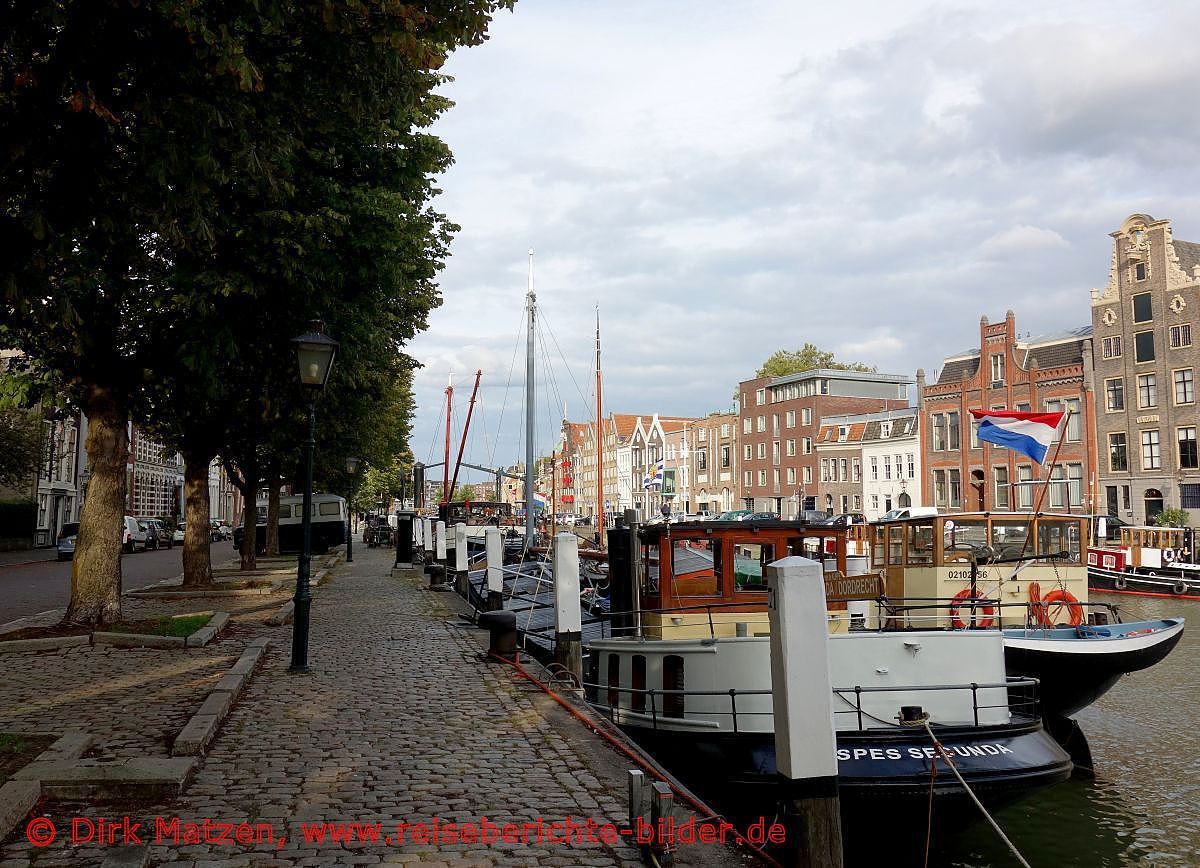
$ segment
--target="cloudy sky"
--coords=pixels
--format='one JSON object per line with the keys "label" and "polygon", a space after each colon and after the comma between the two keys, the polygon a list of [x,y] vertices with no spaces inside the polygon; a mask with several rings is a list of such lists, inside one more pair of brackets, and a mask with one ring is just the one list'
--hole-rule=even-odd
{"label": "cloudy sky", "polygon": [[457,53],[445,70],[456,79],[443,90],[457,104],[435,128],[456,154],[437,206],[462,227],[441,280],[444,303],[409,351],[422,363],[413,449],[419,460],[440,461],[444,386],[454,372],[458,432],[475,369],[485,372],[466,460],[493,467],[522,456],[523,311],[528,249],[536,249],[535,279],[542,319],[537,448],[548,452],[564,408],[575,421],[592,416],[592,345],[596,304],[603,328],[605,411],[699,415],[728,407],[735,388],[773,351],[812,342],[844,358],[908,376],[976,343],[979,316],[999,319],[1012,307],[1020,332],[1045,333],[1088,323],[1090,289],[1106,283],[1112,232],[1134,211],[1172,219],[1177,238],[1200,241],[1200,4],[1186,1],[1016,3],[877,0],[824,4],[787,0],[518,0],[516,11],[498,16],[487,44]]}

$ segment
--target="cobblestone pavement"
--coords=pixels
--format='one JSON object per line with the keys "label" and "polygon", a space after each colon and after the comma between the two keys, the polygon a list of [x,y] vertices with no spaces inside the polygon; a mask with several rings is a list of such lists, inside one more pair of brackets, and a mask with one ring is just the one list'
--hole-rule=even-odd
{"label": "cobblestone pavement", "polygon": [[[515,681],[509,669],[481,661],[473,628],[460,626],[440,595],[420,588],[416,580],[388,578],[389,551],[363,550],[353,565],[343,566],[314,599],[309,675],[288,674],[290,628],[285,628],[216,739],[185,796],[170,804],[101,806],[50,802],[44,812],[64,831],[73,816],[132,816],[143,823],[142,838],[152,838],[156,816],[191,823],[266,823],[274,840],[254,844],[210,843],[151,844],[151,864],[205,868],[246,865],[267,866],[354,865],[413,862],[444,865],[641,865],[636,849],[625,844],[420,843],[397,839],[398,823],[491,821],[496,824],[562,820],[623,821],[624,779],[598,764],[582,727],[560,729],[547,718],[540,694]],[[94,845],[66,846],[63,833],[51,848],[33,849],[19,830],[0,847],[0,865],[98,865],[105,852]],[[379,823],[381,843],[305,841],[300,823]]]}

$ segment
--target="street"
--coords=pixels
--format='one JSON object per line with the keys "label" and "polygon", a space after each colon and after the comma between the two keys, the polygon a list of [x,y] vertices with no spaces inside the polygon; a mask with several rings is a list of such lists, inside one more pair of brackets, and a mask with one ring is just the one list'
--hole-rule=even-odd
{"label": "street", "polygon": [[[0,566],[0,624],[50,609],[66,607],[69,599],[71,570],[71,563],[66,561],[48,560],[43,562]],[[178,544],[173,548],[122,555],[123,589],[130,590],[140,588],[163,579],[179,575],[182,571],[182,546]],[[231,542],[224,541],[211,544],[210,550],[214,566],[235,557]],[[39,551],[30,554],[30,559],[41,556]]]}

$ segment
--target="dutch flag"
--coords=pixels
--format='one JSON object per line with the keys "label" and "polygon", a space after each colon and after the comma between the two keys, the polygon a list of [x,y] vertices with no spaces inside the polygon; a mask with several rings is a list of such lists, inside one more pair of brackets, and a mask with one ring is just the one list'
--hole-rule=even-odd
{"label": "dutch flag", "polygon": [[970,410],[971,414],[979,422],[978,439],[1022,453],[1040,464],[1044,462],[1049,445],[1053,442],[1065,416],[1065,412],[1037,413],[1010,411],[996,411]]}

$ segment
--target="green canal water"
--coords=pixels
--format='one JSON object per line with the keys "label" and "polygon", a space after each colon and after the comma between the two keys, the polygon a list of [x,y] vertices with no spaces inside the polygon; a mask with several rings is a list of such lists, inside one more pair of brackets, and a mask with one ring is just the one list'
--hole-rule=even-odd
{"label": "green canal water", "polygon": [[[1095,781],[1073,780],[1035,793],[994,813],[998,822],[1032,866],[1104,868],[1120,866],[1200,866],[1200,601],[1095,594],[1092,599],[1118,603],[1125,621],[1184,615],[1188,622],[1183,638],[1168,658],[1154,668],[1124,677],[1100,702],[1075,716],[1091,745],[1096,771]],[[990,828],[980,823],[958,835],[941,839],[929,864],[953,868],[1007,868],[1018,864]]]}

